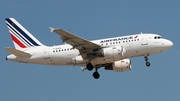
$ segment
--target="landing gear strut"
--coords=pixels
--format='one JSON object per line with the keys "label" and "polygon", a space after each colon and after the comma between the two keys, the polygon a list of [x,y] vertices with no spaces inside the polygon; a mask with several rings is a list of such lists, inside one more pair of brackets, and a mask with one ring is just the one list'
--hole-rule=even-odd
{"label": "landing gear strut", "polygon": [[93,72],[93,77],[96,79],[98,79],[100,76],[97,70],[99,68],[96,68],[94,74]]}
{"label": "landing gear strut", "polygon": [[150,62],[148,60],[148,56],[144,56],[146,62],[146,66],[149,67],[150,66]]}

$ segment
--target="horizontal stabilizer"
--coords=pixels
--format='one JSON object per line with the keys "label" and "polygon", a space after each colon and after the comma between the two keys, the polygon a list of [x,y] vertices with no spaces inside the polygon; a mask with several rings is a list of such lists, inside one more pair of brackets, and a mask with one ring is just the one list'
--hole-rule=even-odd
{"label": "horizontal stabilizer", "polygon": [[5,49],[14,55],[20,57],[28,57],[33,56],[31,54],[18,50],[13,48],[7,47]]}

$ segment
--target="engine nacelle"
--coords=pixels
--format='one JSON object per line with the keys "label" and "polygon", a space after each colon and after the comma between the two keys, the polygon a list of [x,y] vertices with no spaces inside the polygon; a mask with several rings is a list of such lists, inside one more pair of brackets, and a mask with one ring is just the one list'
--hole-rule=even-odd
{"label": "engine nacelle", "polygon": [[100,52],[99,51],[98,56],[104,57],[108,59],[116,59],[120,58],[125,55],[126,51],[122,46],[114,46],[112,47],[102,48]]}
{"label": "engine nacelle", "polygon": [[116,72],[123,72],[128,71],[132,69],[131,62],[131,60],[129,59],[125,59],[117,61],[116,61],[109,65],[110,66],[105,66],[105,70],[114,70]]}

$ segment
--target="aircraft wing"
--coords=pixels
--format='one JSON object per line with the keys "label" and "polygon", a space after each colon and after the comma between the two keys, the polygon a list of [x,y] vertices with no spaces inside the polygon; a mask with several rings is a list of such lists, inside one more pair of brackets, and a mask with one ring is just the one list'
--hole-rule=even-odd
{"label": "aircraft wing", "polygon": [[66,42],[71,45],[74,47],[72,48],[75,48],[79,50],[80,51],[80,55],[84,58],[83,59],[87,58],[87,55],[89,51],[90,53],[89,49],[90,50],[96,49],[102,47],[85,39],[78,36],[72,34],[61,29],[57,28],[52,28],[50,27],[51,32],[54,32],[61,36],[62,41]]}

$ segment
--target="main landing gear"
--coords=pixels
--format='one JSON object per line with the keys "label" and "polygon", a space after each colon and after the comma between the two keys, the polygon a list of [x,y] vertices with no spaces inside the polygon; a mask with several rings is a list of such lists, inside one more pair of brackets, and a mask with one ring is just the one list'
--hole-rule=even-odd
{"label": "main landing gear", "polygon": [[[96,80],[97,79],[101,76],[100,75],[97,70],[99,69],[97,68],[95,68],[95,73],[94,71],[93,76]],[[87,70],[92,71],[94,67],[93,66],[91,63],[88,63],[86,66]]]}
{"label": "main landing gear", "polygon": [[94,67],[93,66],[91,63],[88,63],[86,66],[86,68],[90,71],[92,71]]}
{"label": "main landing gear", "polygon": [[148,60],[148,56],[144,56],[146,62],[146,66],[149,67],[150,66],[150,62]]}
{"label": "main landing gear", "polygon": [[93,76],[96,80],[97,79],[101,76],[100,75],[97,71],[98,68],[96,68],[94,74],[93,72]]}

